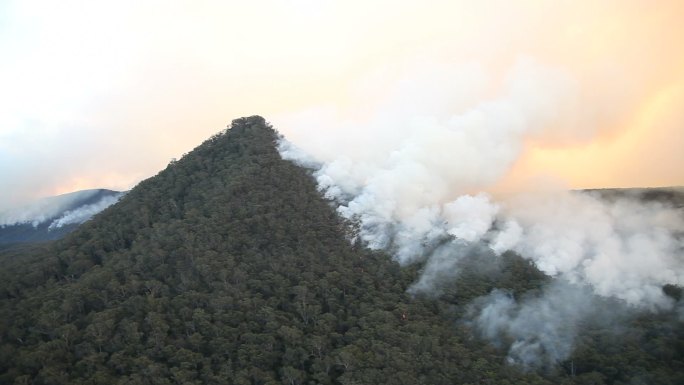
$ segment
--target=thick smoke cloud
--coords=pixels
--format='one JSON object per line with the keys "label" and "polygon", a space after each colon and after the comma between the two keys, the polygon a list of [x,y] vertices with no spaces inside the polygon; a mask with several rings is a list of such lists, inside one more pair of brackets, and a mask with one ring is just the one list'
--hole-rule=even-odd
{"label": "thick smoke cloud", "polygon": [[[455,108],[439,102],[430,103],[433,83],[422,84],[422,77],[402,81],[398,91],[419,102],[412,108],[406,108],[406,96],[394,97],[383,104],[377,114],[365,122],[350,122],[335,130],[331,130],[323,115],[323,121],[314,123],[326,127],[326,135],[335,132],[354,140],[346,142],[333,134],[334,141],[328,142],[314,135],[305,145],[305,150],[324,163],[316,175],[320,186],[330,198],[340,199],[344,202],[340,209],[342,216],[360,221],[362,238],[375,248],[388,247],[387,227],[392,227],[392,246],[402,262],[408,262],[421,252],[414,249],[417,241],[429,242],[445,233],[460,237],[467,241],[476,241],[487,231],[498,209],[485,195],[469,197],[463,194],[480,191],[492,185],[502,178],[520,155],[525,139],[533,137],[580,139],[594,131],[597,122],[590,119],[591,115],[579,110],[580,89],[570,76],[562,71],[548,68],[528,59],[520,59],[504,79],[499,95],[483,102],[466,100],[462,87],[473,87],[472,77],[481,77],[482,69],[471,66],[457,69],[445,77],[458,80],[448,85],[458,93],[457,97],[439,96],[457,102]],[[285,158],[298,159],[303,158],[289,146],[282,151]],[[473,95],[481,95],[488,86],[482,82],[482,90],[474,89]],[[581,126],[585,131],[572,130]],[[308,114],[303,118],[312,122]]]}
{"label": "thick smoke cloud", "polygon": [[[457,279],[459,261],[473,253],[492,260],[509,249],[534,262],[541,271],[555,278],[553,286],[544,289],[542,296],[519,303],[497,291],[472,308],[471,316],[483,336],[497,340],[504,335],[514,339],[509,351],[509,361],[532,367],[565,359],[572,351],[572,342],[579,323],[595,311],[591,295],[613,299],[639,310],[671,309],[674,302],[661,291],[664,284],[684,285],[683,241],[684,217],[682,210],[663,203],[644,203],[630,197],[608,200],[592,194],[551,190],[494,198],[490,191],[510,171],[530,140],[557,144],[591,139],[602,127],[611,126],[615,104],[606,105],[587,96],[588,92],[566,72],[540,64],[527,57],[517,61],[493,92],[491,82],[471,80],[484,79],[483,70],[473,66],[456,69],[446,89],[454,89],[455,96],[446,94],[443,87],[434,101],[434,83],[423,84],[421,75],[401,81],[395,92],[369,116],[335,126],[335,111],[329,108],[306,112],[288,122],[290,126],[308,126],[307,137],[293,144],[284,140],[279,144],[282,157],[316,169],[314,174],[324,195],[338,203],[338,213],[358,225],[360,238],[372,249],[388,249],[402,265],[422,260],[426,266],[411,292],[431,292],[437,290],[444,279]],[[468,99],[459,85],[472,87],[472,99]],[[312,126],[326,127],[317,132]]]}
{"label": "thick smoke cloud", "polygon": [[494,236],[494,249],[500,252],[506,249],[514,250],[524,257],[533,260],[539,269],[551,276],[561,276],[574,282],[586,283],[592,286],[597,294],[620,299],[634,306],[650,308],[667,308],[672,305],[663,293],[662,286],[666,284],[684,284],[684,241],[675,235],[684,231],[684,212],[666,203],[656,202],[645,203],[634,199],[625,198],[609,201],[593,195],[578,193],[557,193],[553,194],[531,194],[511,202],[504,214],[508,225]]}

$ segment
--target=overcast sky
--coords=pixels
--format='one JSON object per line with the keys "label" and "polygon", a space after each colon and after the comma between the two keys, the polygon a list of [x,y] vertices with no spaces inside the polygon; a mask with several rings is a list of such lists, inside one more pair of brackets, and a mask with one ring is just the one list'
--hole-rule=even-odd
{"label": "overcast sky", "polygon": [[[522,155],[501,184],[515,187],[532,178],[552,176],[574,188],[684,185],[684,1],[344,1],[314,0],[266,1],[0,1],[0,208],[37,197],[90,188],[128,189],[163,168],[171,158],[182,156],[237,117],[260,114],[295,143],[326,131],[328,124],[308,125],[305,117],[325,111],[332,127],[336,120],[360,120],[392,99],[407,107],[428,102],[446,110],[495,95],[509,70],[522,56],[564,75],[577,91],[572,102],[580,113],[572,120],[581,136],[561,134],[528,140]],[[590,133],[579,125],[592,125]]]}

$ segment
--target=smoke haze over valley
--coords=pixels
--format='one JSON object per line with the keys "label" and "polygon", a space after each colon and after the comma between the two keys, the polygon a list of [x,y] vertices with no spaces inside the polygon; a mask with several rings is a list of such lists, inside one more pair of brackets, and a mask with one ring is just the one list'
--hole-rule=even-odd
{"label": "smoke haze over valley", "polygon": [[95,189],[75,192],[47,198],[0,212],[0,244],[8,243],[42,241],[56,239],[61,237],[103,210],[117,202],[126,193],[109,190]]}

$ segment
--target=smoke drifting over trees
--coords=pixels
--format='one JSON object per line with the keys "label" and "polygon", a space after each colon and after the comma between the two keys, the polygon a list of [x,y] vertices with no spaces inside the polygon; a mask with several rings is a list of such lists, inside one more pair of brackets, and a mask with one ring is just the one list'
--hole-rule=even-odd
{"label": "smoke drifting over trees", "polygon": [[81,191],[43,199],[26,205],[0,212],[0,227],[25,224],[29,224],[35,227],[49,221],[49,229],[59,228],[65,225],[84,222],[96,214],[115,203],[125,193],[94,189]]}
{"label": "smoke drifting over trees", "polygon": [[[482,258],[492,258],[511,249],[556,280],[539,297],[522,303],[496,292],[478,302],[484,305],[471,315],[486,337],[497,338],[504,332],[516,339],[510,348],[510,360],[530,366],[565,358],[571,353],[572,331],[593,312],[592,300],[579,300],[587,290],[602,297],[617,300],[638,311],[670,310],[675,302],[661,290],[665,284],[684,285],[683,241],[684,213],[670,202],[644,202],[635,196],[602,197],[597,193],[569,192],[544,186],[541,190],[515,194],[490,194],[519,158],[529,140],[558,143],[591,139],[610,119],[616,105],[594,104],[577,82],[562,70],[546,67],[526,57],[514,64],[494,97],[475,89],[470,100],[458,86],[451,94],[430,94],[431,85],[422,83],[420,77],[406,80],[410,93],[394,95],[366,120],[335,125],[329,111],[307,112],[289,122],[290,126],[325,127],[325,131],[307,130],[309,136],[296,143],[280,142],[281,156],[314,169],[320,190],[337,203],[340,215],[358,224],[359,236],[371,249],[389,249],[400,263],[424,262],[423,275],[412,288],[415,292],[436,290],[435,276],[457,276],[459,261],[479,244],[490,250],[480,253]],[[515,326],[545,325],[545,339],[529,341],[530,330]],[[470,79],[463,84],[472,86],[475,68],[457,70],[455,79]],[[407,109],[408,99],[417,102]]]}
{"label": "smoke drifting over trees", "polygon": [[23,206],[0,212],[0,244],[7,244],[23,242],[33,242],[59,239],[103,210],[117,202],[125,193],[100,189],[98,190],[85,190],[39,200]]}
{"label": "smoke drifting over trees", "polygon": [[[278,136],[260,116],[234,120],[231,129],[214,136],[152,178],[141,183],[114,205],[58,242],[0,247],[0,383],[32,382],[38,384],[108,383],[267,384],[427,383],[566,384],[682,383],[683,332],[673,311],[635,315],[624,301],[594,295],[590,286],[570,281],[564,272],[551,278],[511,251],[496,255],[491,238],[499,232],[507,203],[492,204],[488,195],[464,195],[442,205],[450,222],[434,222],[435,234],[405,232],[405,239],[416,239],[403,268],[384,252],[375,252],[347,240],[354,235],[316,188],[310,172],[282,159],[275,147]],[[392,250],[399,224],[383,223],[387,245]],[[681,306],[682,288],[667,284],[662,291]],[[509,238],[518,242],[525,236],[526,223],[518,218],[520,232],[508,231]],[[488,220],[479,223],[472,213],[486,210]],[[621,334],[613,329],[617,321],[624,321]],[[442,211],[424,212],[442,220]],[[522,369],[544,367],[539,371]]]}

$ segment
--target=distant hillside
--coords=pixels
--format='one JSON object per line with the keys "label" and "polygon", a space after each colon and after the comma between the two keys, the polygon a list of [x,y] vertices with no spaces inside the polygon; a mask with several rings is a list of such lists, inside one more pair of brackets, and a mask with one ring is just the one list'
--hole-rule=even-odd
{"label": "distant hillside", "polygon": [[421,266],[401,267],[387,255],[350,242],[350,228],[321,195],[308,171],[281,159],[276,149],[277,133],[259,116],[234,120],[230,129],[215,136],[123,196],[118,203],[54,243],[0,249],[0,384],[286,384],[293,385],[316,384],[628,384],[630,378],[646,378],[646,383],[681,383],[682,331],[671,319],[641,317],[627,335],[616,338],[612,330],[593,329],[582,343],[581,354],[542,373],[526,372],[505,362],[505,351],[480,339],[463,318],[468,311],[467,304],[498,286],[513,296],[531,296],[548,279],[529,263],[508,252],[495,265],[467,264],[456,283],[431,297],[407,294]]}
{"label": "distant hillside", "polygon": [[93,189],[91,190],[84,190],[43,199],[23,206],[0,212],[0,245],[16,243],[37,242],[59,239],[70,232],[93,216],[117,201],[124,194],[121,192],[103,189]]}
{"label": "distant hillside", "polygon": [[612,200],[624,198],[634,198],[643,202],[659,202],[664,203],[676,208],[684,208],[684,187],[661,187],[659,188],[617,188],[593,189],[581,190],[593,194],[597,194],[602,198],[608,200]]}

